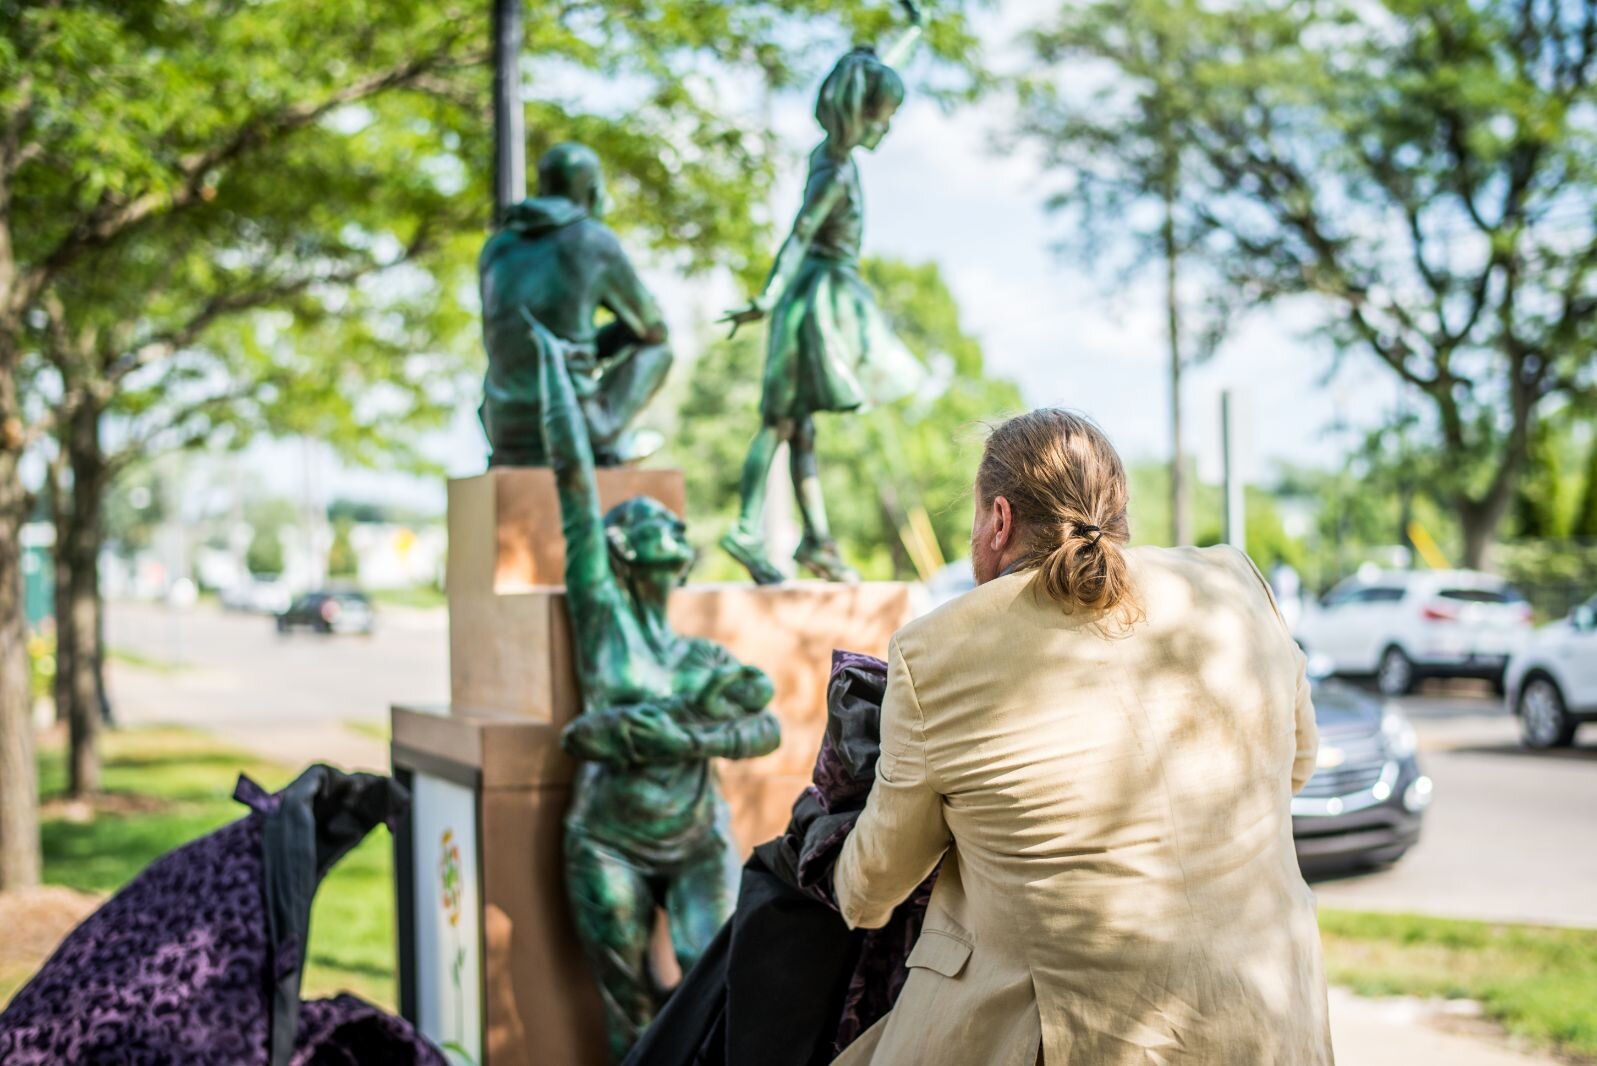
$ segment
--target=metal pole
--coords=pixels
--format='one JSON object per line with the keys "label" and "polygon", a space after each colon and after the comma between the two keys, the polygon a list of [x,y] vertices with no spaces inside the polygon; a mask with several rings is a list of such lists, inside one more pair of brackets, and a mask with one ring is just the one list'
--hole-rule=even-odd
{"label": "metal pole", "polygon": [[520,96],[520,55],[523,41],[521,0],[493,0],[494,110],[495,140],[495,221],[500,218],[507,207],[521,201],[526,196],[524,114]]}
{"label": "metal pole", "polygon": [[1230,390],[1222,391],[1221,402],[1222,442],[1224,478],[1225,516],[1225,542],[1241,551],[1246,551],[1244,479],[1241,467],[1241,419],[1239,398]]}

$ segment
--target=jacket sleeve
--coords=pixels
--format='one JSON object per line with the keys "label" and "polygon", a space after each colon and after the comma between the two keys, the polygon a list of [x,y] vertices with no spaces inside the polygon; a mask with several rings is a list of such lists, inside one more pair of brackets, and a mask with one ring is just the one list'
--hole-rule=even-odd
{"label": "jacket sleeve", "polygon": [[1316,719],[1307,672],[1307,658],[1299,648],[1295,712],[1296,747],[1291,776],[1292,793],[1296,795],[1303,789],[1316,770],[1319,742]]}
{"label": "jacket sleeve", "polygon": [[1318,730],[1307,671],[1307,657],[1293,637],[1268,583],[1249,556],[1242,552],[1236,551],[1260,587],[1278,621],[1293,655],[1296,669],[1296,682],[1294,698],[1295,750],[1291,773],[1291,790],[1294,795],[1300,792],[1316,770],[1319,742]]}
{"label": "jacket sleeve", "polygon": [[850,928],[879,928],[936,866],[952,840],[943,817],[943,798],[935,788],[926,755],[924,720],[908,667],[895,638],[890,648],[888,681],[881,716],[881,752],[875,780],[863,812],[843,846],[834,872],[834,887],[841,915]]}

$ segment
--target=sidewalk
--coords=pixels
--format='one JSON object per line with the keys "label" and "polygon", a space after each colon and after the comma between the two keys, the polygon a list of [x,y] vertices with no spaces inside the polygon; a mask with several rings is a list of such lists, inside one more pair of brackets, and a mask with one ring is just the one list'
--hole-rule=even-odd
{"label": "sidewalk", "polygon": [[[1557,1066],[1555,1058],[1518,1053],[1492,1039],[1444,1031],[1436,1026],[1441,1014],[1434,1004],[1405,998],[1364,999],[1335,987],[1329,996],[1334,1048],[1338,1066],[1526,1066]],[[1473,1023],[1484,1029],[1492,1028],[1486,1023]]]}

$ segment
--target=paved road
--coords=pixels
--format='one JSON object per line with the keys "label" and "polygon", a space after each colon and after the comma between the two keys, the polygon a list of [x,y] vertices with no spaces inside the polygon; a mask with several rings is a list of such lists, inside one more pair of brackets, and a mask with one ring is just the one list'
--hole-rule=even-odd
{"label": "paved road", "polygon": [[1485,689],[1459,683],[1433,686],[1401,702],[1420,734],[1422,768],[1436,781],[1436,795],[1420,844],[1390,870],[1318,883],[1315,887],[1323,905],[1359,909],[1402,910],[1449,916],[1597,927],[1597,783],[1597,728],[1584,726],[1575,749],[1549,753],[1529,752],[1518,743],[1517,722]]}
{"label": "paved road", "polygon": [[[1578,749],[1554,754],[1531,753],[1519,747],[1515,721],[1483,688],[1462,684],[1432,687],[1402,702],[1420,732],[1423,764],[1438,786],[1421,843],[1393,869],[1318,883],[1315,888],[1325,906],[1412,911],[1445,915],[1597,927],[1597,771],[1597,727],[1585,727]],[[128,721],[171,721],[221,730],[264,754],[293,764],[322,759],[349,766],[382,767],[387,753],[380,741],[346,728],[342,722],[386,722],[388,704],[398,701],[442,702],[448,697],[446,612],[384,610],[375,637],[276,635],[270,620],[202,607],[181,611],[146,605],[116,603],[108,615],[109,644],[178,669],[155,672],[112,662],[111,684],[119,712]]]}
{"label": "paved road", "polygon": [[279,636],[270,617],[223,612],[207,605],[181,610],[139,603],[111,603],[107,615],[108,647],[135,655],[142,665],[133,666],[112,655],[107,682],[119,718],[129,723],[173,723],[219,731],[267,757],[293,765],[323,760],[350,768],[386,768],[386,745],[377,738],[351,730],[345,723],[386,724],[390,703],[448,701],[447,612],[379,608],[376,634],[370,637],[351,635],[322,636],[303,631]]}

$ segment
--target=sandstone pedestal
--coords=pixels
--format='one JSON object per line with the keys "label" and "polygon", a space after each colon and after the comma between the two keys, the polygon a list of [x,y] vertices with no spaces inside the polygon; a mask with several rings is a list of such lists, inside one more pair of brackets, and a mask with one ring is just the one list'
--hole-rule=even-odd
{"label": "sandstone pedestal", "polygon": [[[401,1010],[435,1040],[455,1042],[481,1066],[532,1066],[536,1063],[602,1064],[607,1061],[598,998],[567,915],[561,855],[561,825],[575,765],[558,748],[559,731],[581,709],[562,588],[563,546],[552,476],[547,470],[498,470],[450,484],[449,587],[452,707],[394,707],[392,736],[395,773],[416,791],[413,815],[396,838],[396,879],[400,885]],[[670,620],[679,633],[713,639],[772,676],[777,695],[772,708],[782,722],[782,745],[768,756],[718,767],[743,852],[784,828],[792,802],[808,782],[825,723],[825,691],[834,647],[885,656],[887,641],[912,612],[908,586],[888,582],[848,586],[802,582],[778,587],[690,585],[674,593]],[[679,471],[599,471],[603,506],[645,493],[680,511],[684,492]]]}

